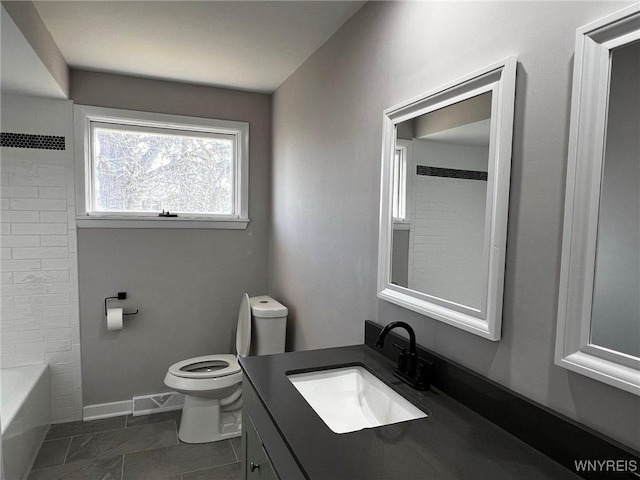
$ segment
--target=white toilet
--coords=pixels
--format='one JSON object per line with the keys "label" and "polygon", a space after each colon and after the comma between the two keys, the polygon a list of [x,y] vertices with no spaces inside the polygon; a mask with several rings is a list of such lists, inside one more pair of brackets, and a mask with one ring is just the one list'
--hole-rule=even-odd
{"label": "white toilet", "polygon": [[240,436],[241,432],[241,388],[242,374],[237,358],[247,356],[251,351],[251,355],[263,355],[284,352],[288,309],[278,302],[267,296],[250,297],[245,293],[241,301],[236,334],[236,346],[237,356],[228,354],[210,355],[183,360],[172,365],[165,376],[164,383],[173,390],[186,394],[178,436],[184,443],[205,443]]}

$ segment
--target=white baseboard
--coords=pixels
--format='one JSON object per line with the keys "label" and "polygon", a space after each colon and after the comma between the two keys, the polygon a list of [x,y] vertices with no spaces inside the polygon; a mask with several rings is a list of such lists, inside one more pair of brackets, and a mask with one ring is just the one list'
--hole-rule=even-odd
{"label": "white baseboard", "polygon": [[85,421],[120,416],[127,415],[132,413],[132,400],[125,400],[127,401],[122,401],[91,405],[83,407],[83,420]]}

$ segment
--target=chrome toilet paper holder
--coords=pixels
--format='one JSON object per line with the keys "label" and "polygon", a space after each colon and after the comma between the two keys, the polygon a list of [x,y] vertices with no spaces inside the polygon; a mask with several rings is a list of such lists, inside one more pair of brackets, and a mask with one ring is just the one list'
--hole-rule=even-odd
{"label": "chrome toilet paper holder", "polygon": [[[128,297],[126,292],[118,292],[117,296],[106,297],[104,301],[104,309],[105,317],[107,316],[108,304],[108,300],[124,300]],[[123,315],[136,315],[140,312],[137,308],[134,312],[123,312]]]}

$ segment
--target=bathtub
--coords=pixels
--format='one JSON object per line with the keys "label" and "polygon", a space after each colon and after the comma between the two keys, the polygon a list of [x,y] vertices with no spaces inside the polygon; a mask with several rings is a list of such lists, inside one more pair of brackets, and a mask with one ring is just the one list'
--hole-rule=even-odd
{"label": "bathtub", "polygon": [[5,480],[20,480],[24,478],[45,435],[50,421],[50,391],[48,369],[48,365],[35,365],[15,368],[0,369],[0,416],[2,445],[3,471]]}

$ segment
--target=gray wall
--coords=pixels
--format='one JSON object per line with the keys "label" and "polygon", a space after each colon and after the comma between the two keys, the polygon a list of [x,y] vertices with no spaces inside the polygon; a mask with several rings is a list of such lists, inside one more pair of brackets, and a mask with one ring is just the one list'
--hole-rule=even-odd
{"label": "gray wall", "polygon": [[[365,318],[383,323],[401,319],[414,326],[420,343],[536,401],[635,448],[640,448],[640,398],[554,365],[554,353],[575,28],[629,4],[608,2],[471,2],[466,4],[439,2],[369,2],[275,92],[273,107],[274,148],[272,174],[272,226],[270,256],[270,293],[291,308],[289,347],[299,350],[361,343]],[[519,56],[502,340],[492,342],[377,299],[376,289],[382,110],[512,54]]]}
{"label": "gray wall", "polygon": [[[267,294],[267,275],[271,122],[271,97],[267,95],[72,70],[70,95],[76,104],[91,105],[250,122],[250,160],[249,227],[245,230],[154,229],[79,229],[78,236],[83,392],[84,406],[128,399],[135,395],[167,391],[163,379],[168,367],[176,361],[199,355],[233,352],[235,328],[241,295],[245,291],[252,295]],[[103,299],[127,290],[129,298],[122,306],[140,309],[140,313],[119,332],[108,332],[104,323]]]}

